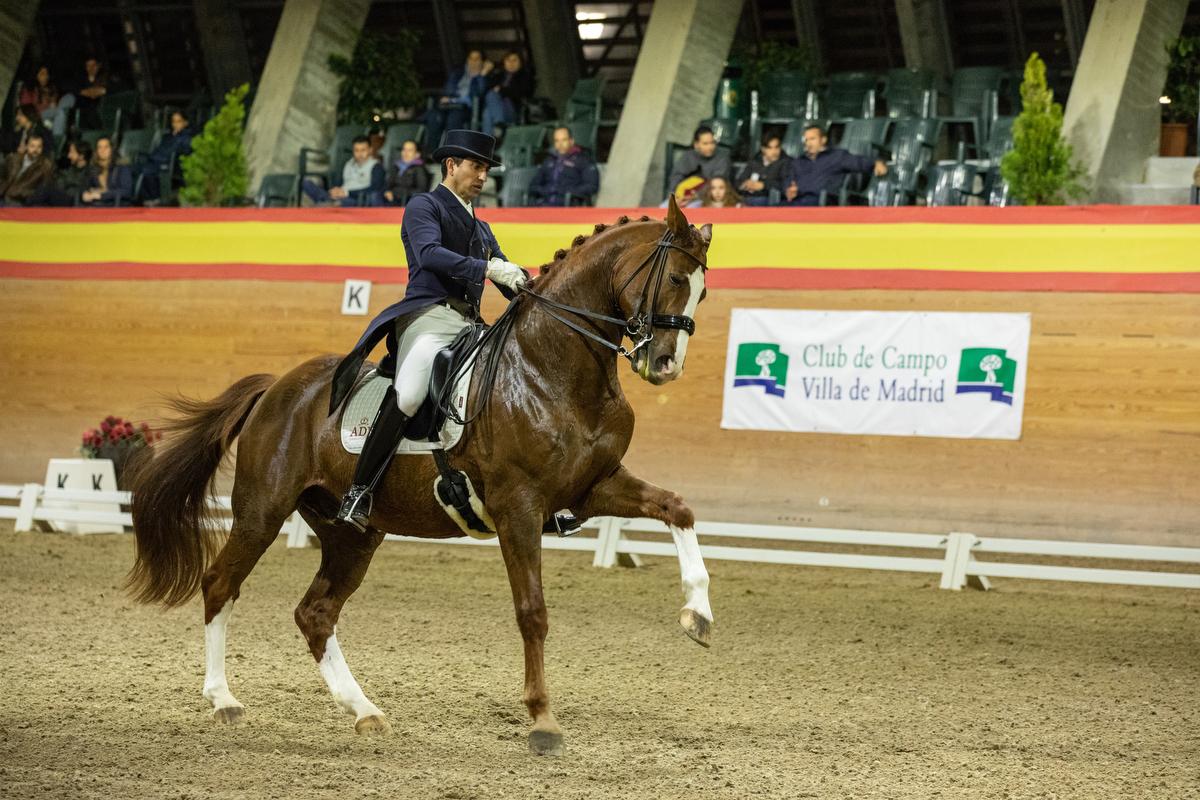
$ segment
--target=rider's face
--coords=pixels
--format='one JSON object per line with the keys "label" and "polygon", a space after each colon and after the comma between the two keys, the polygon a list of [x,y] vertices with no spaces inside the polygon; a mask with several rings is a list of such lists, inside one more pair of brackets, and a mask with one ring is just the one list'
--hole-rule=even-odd
{"label": "rider's face", "polygon": [[464,158],[461,163],[457,164],[450,160],[446,182],[451,190],[466,200],[471,201],[475,199],[481,191],[488,175],[489,165],[474,159]]}

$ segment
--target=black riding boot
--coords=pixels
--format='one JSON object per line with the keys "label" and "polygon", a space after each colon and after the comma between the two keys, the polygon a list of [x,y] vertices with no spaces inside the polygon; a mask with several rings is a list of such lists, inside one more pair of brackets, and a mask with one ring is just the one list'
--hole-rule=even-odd
{"label": "black riding boot", "polygon": [[358,458],[352,484],[344,498],[337,518],[365,532],[372,508],[372,494],[388,467],[404,434],[409,418],[398,409],[394,387],[389,387]]}

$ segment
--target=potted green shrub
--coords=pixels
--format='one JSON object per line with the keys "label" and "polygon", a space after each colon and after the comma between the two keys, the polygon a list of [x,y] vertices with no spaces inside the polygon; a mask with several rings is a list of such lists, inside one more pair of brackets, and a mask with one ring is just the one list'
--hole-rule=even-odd
{"label": "potted green shrub", "polygon": [[248,83],[227,92],[222,108],[205,126],[202,134],[192,140],[192,153],[182,158],[184,185],[179,194],[181,204],[188,206],[221,206],[246,204],[249,181],[246,160],[242,142],[245,114],[244,100],[249,90]]}
{"label": "potted green shrub", "polygon": [[1181,37],[1166,45],[1169,58],[1167,77],[1164,85],[1162,107],[1163,113],[1160,143],[1160,156],[1182,157],[1187,155],[1190,129],[1196,122],[1200,100],[1200,37]]}
{"label": "potted green shrub", "polygon": [[1020,91],[1024,108],[1013,124],[1013,149],[1002,158],[1001,175],[1008,184],[1013,197],[1022,205],[1060,205],[1085,194],[1081,182],[1083,171],[1074,160],[1072,146],[1062,137],[1063,107],[1053,100],[1053,91],[1046,85],[1045,65],[1036,52],[1028,58]]}

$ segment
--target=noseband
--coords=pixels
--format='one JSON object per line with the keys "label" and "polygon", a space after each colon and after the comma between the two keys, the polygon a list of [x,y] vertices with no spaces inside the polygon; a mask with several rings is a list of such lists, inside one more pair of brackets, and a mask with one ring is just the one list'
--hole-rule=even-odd
{"label": "noseband", "polygon": [[[646,257],[614,293],[612,297],[613,308],[620,314],[619,297],[639,274],[645,274],[641,292],[629,319],[622,319],[559,303],[523,287],[521,292],[545,306],[548,314],[571,329],[628,359],[632,364],[636,352],[651,342],[656,328],[682,330],[693,336],[695,329],[693,318],[682,315],[661,315],[655,313],[670,251],[675,250],[686,255],[702,269],[706,269],[706,262],[675,243],[671,231],[667,230]],[[617,325],[634,345],[630,348],[609,341],[557,314],[552,309],[566,312],[594,320]]]}

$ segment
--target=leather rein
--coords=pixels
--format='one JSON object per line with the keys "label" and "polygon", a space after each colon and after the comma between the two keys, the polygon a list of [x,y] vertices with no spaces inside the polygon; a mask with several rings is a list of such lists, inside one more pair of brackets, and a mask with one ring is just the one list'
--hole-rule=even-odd
{"label": "leather rein", "polygon": [[[559,303],[522,286],[520,292],[543,305],[550,316],[571,329],[628,359],[632,363],[637,352],[654,340],[654,328],[682,330],[694,336],[695,322],[691,317],[680,315],[661,315],[655,313],[670,251],[675,250],[686,255],[703,269],[707,269],[706,261],[673,242],[673,234],[668,229],[654,246],[652,250],[612,296],[613,307],[620,314],[618,299],[631,282],[648,267],[640,296],[629,319],[623,319]],[[630,349],[619,342],[616,344],[557,314],[556,310],[616,326],[634,343]],[[650,312],[642,312],[643,306],[648,306]]]}

